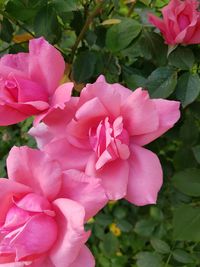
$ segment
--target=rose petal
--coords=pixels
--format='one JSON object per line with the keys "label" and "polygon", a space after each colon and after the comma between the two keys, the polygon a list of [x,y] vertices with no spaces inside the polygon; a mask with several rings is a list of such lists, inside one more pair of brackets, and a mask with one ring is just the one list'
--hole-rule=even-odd
{"label": "rose petal", "polygon": [[59,231],[58,239],[50,253],[50,258],[52,262],[55,266],[64,267],[70,267],[71,265],[78,256],[82,247],[88,238],[88,234],[84,230],[83,226],[85,214],[84,209],[81,205],[74,201],[67,199],[61,198],[63,199],[58,199],[53,202],[57,216],[56,217],[57,222]]}
{"label": "rose petal", "polygon": [[65,65],[64,59],[62,57],[59,51],[51,45],[42,37],[40,38],[31,40],[29,43],[29,71],[31,79],[40,84],[45,88],[46,88],[49,93],[49,94],[53,94],[56,89],[57,88],[62,77],[64,73]]}
{"label": "rose petal", "polygon": [[180,102],[176,101],[172,101],[161,99],[155,99],[153,101],[156,107],[157,113],[159,117],[159,124],[158,128],[154,131],[150,133],[137,136],[134,136],[132,139],[133,143],[143,146],[151,142],[163,134],[167,131],[174,126],[175,123],[179,120],[180,116],[180,112],[179,108],[180,106]]}
{"label": "rose petal", "polygon": [[138,135],[151,132],[156,130],[158,126],[159,120],[156,108],[154,102],[150,99],[147,91],[143,91],[140,87],[133,92],[124,104],[121,109],[121,113],[123,117],[124,125],[125,129],[129,132],[130,135]]}
{"label": "rose petal", "polygon": [[102,168],[97,171],[95,167],[96,162],[96,158],[95,154],[93,154],[88,161],[85,172],[89,175],[102,179],[102,184],[105,190],[107,197],[111,200],[117,200],[122,198],[126,195],[129,171],[129,166],[128,162],[120,159],[115,159],[117,160],[108,163]]}
{"label": "rose petal", "polygon": [[79,203],[84,206],[86,214],[85,217],[86,222],[89,218],[90,218],[94,216],[97,212],[105,206],[108,201],[107,196],[106,198],[105,192],[101,184],[101,180],[94,177],[89,176],[84,173],[77,170],[72,170],[72,169],[64,172],[62,186],[59,195],[60,198],[68,198],[78,202]]}
{"label": "rose petal", "polygon": [[154,204],[156,203],[158,191],[160,190],[162,183],[162,169],[158,157],[152,152],[144,148],[138,146],[132,145],[131,148],[131,156],[129,160],[130,168],[129,178],[128,181],[127,194],[125,198],[132,203],[139,206],[150,204]]}
{"label": "rose petal", "polygon": [[95,265],[95,261],[93,256],[89,249],[85,246],[81,249],[81,250],[78,256],[74,262],[69,266],[72,267],[83,267],[83,263],[85,267],[94,267]]}
{"label": "rose petal", "polygon": [[8,173],[9,179],[14,180],[25,185],[29,186],[35,193],[42,194],[50,200],[55,198],[60,189],[61,183],[61,170],[57,162],[51,160],[45,153],[38,150],[29,148],[24,146],[25,147],[13,147],[10,152],[7,161]]}
{"label": "rose petal", "polygon": [[57,231],[58,231],[56,222],[53,218],[47,215],[43,214],[37,214],[39,215],[32,216],[30,220],[25,224],[20,232],[16,235],[11,242],[11,246],[12,245],[15,247],[16,251],[16,258],[18,261],[21,260],[25,259],[25,260],[37,258],[37,256],[46,252],[52,247],[56,240],[57,236]]}

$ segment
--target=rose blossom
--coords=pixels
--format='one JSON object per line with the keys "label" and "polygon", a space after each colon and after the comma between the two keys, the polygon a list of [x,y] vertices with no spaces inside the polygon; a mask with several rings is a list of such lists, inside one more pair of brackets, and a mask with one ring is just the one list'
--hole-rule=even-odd
{"label": "rose blossom", "polygon": [[169,4],[162,9],[163,19],[157,17],[152,14],[149,14],[149,21],[158,28],[164,36],[166,43],[170,45],[181,44],[200,44],[200,13],[197,9],[199,5],[198,1],[194,0],[183,0],[185,1],[177,0],[171,0]]}
{"label": "rose blossom", "polygon": [[73,87],[73,83],[66,83],[59,86],[61,80],[64,74],[65,67],[65,63],[59,51],[42,38],[34,39],[29,42],[29,53],[10,54],[3,56],[0,60],[0,126],[13,124],[21,121],[33,115],[37,116],[37,120],[40,120],[52,110],[59,107],[64,108],[64,103],[70,99],[71,91]]}
{"label": "rose blossom", "polygon": [[[162,184],[162,169],[158,157],[152,152],[142,147],[154,140],[171,128],[180,117],[179,106],[179,102],[160,99],[150,99],[147,91],[138,88],[133,92],[119,84],[107,84],[103,76],[100,76],[94,84],[88,84],[82,91],[71,121],[64,125],[59,124],[56,132],[56,123],[53,127],[50,119],[47,124],[39,124],[36,128],[32,128],[30,132],[37,140],[41,149],[43,149],[53,158],[60,162],[64,170],[74,168],[84,171],[89,175],[97,177],[101,179],[107,195],[109,199],[116,200],[124,197],[131,202],[137,205],[142,205],[155,203],[157,198],[157,194]],[[62,117],[64,120],[65,114]]]}
{"label": "rose blossom", "polygon": [[[51,159],[43,152],[25,147],[13,147],[9,155],[7,161],[7,166],[9,179],[0,178],[0,266],[17,267],[27,266],[36,267],[83,267],[94,267],[94,260],[88,248],[84,245],[91,233],[84,231],[84,221],[95,214],[106,202],[105,194],[98,181],[95,179],[88,181],[88,177],[79,171],[71,170],[62,173],[59,164]],[[85,205],[87,218],[85,218],[85,211],[83,206]]]}

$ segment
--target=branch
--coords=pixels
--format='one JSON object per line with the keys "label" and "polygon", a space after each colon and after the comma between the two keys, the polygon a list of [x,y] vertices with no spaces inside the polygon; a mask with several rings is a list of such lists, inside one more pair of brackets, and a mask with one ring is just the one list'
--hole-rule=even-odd
{"label": "branch", "polygon": [[83,38],[89,27],[95,16],[100,12],[102,7],[104,3],[104,1],[101,1],[94,10],[88,17],[78,37],[77,38],[77,39],[73,47],[72,46],[72,51],[70,61],[72,63],[77,49],[80,42]]}

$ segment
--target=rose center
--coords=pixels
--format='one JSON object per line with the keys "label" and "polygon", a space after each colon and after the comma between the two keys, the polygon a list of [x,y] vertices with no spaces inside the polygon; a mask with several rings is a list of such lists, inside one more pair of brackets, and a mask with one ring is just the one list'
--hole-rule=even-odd
{"label": "rose center", "polygon": [[97,127],[90,128],[89,134],[90,142],[92,148],[96,153],[97,157],[96,168],[99,169],[104,166],[106,162],[112,161],[118,158],[124,160],[128,159],[130,155],[129,146],[129,136],[127,131],[123,127],[123,118],[120,116],[113,121],[109,120],[109,118],[107,117],[99,123]]}

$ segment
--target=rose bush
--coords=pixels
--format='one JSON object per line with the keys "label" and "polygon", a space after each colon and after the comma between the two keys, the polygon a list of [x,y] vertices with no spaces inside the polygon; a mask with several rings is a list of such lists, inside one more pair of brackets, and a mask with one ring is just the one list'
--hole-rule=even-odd
{"label": "rose bush", "polygon": [[199,3],[197,0],[187,0],[183,1],[179,0],[171,0],[167,6],[162,9],[163,19],[161,19],[152,14],[149,14],[149,20],[155,27],[159,28],[165,39],[165,42],[170,45],[183,44],[200,44],[200,12],[198,11]]}
{"label": "rose bush", "polygon": [[62,173],[58,163],[49,159],[49,157],[42,152],[26,147],[14,147],[10,153],[7,162],[8,173],[9,179],[0,179],[0,206],[1,210],[0,219],[0,266],[22,266],[67,267],[78,267],[84,265],[90,267],[94,266],[94,260],[90,252],[84,244],[91,233],[84,231],[84,221],[97,212],[106,202],[104,191],[97,180],[87,182],[87,177],[79,172],[74,171]]}
{"label": "rose bush", "polygon": [[[108,84],[103,76],[100,76],[94,84],[88,84],[81,92],[72,120],[68,123],[63,125],[63,129],[54,127],[51,131],[51,126],[47,127],[40,125],[36,128],[31,130],[32,135],[39,136],[39,142],[45,144],[44,149],[52,158],[57,160],[61,163],[63,170],[74,168],[84,171],[89,175],[100,178],[109,199],[114,200],[124,198],[137,205],[143,205],[156,203],[157,195],[162,183],[162,169],[159,161],[156,155],[148,150],[142,147],[155,139],[171,128],[180,117],[179,106],[179,102],[160,99],[150,99],[147,91],[138,88],[133,92],[119,84]],[[60,116],[64,119],[64,114]]]}
{"label": "rose bush", "polygon": [[[85,267],[94,265],[94,261],[85,244],[91,230],[92,234],[86,243],[95,257],[96,267],[144,267],[179,266],[196,267],[200,266],[200,216],[199,200],[200,194],[200,145],[200,114],[199,109],[200,77],[200,48],[198,44],[199,26],[199,7],[197,1],[149,0],[126,1],[94,0],[89,1],[75,0],[44,1],[34,0],[7,0],[0,3],[0,125],[15,124],[8,127],[0,127],[0,177],[10,177],[0,179],[0,266],[10,267],[33,266],[60,266]],[[30,132],[36,139],[39,150],[22,147],[12,149],[8,158],[7,169],[5,161],[12,145],[36,147],[35,140],[26,133],[34,125]],[[156,204],[138,208],[136,205],[154,204],[157,200]],[[181,102],[181,119],[179,120],[179,102]],[[125,200],[116,201],[119,197]],[[176,126],[171,128],[178,119]],[[157,196],[162,183],[162,188]]]}

